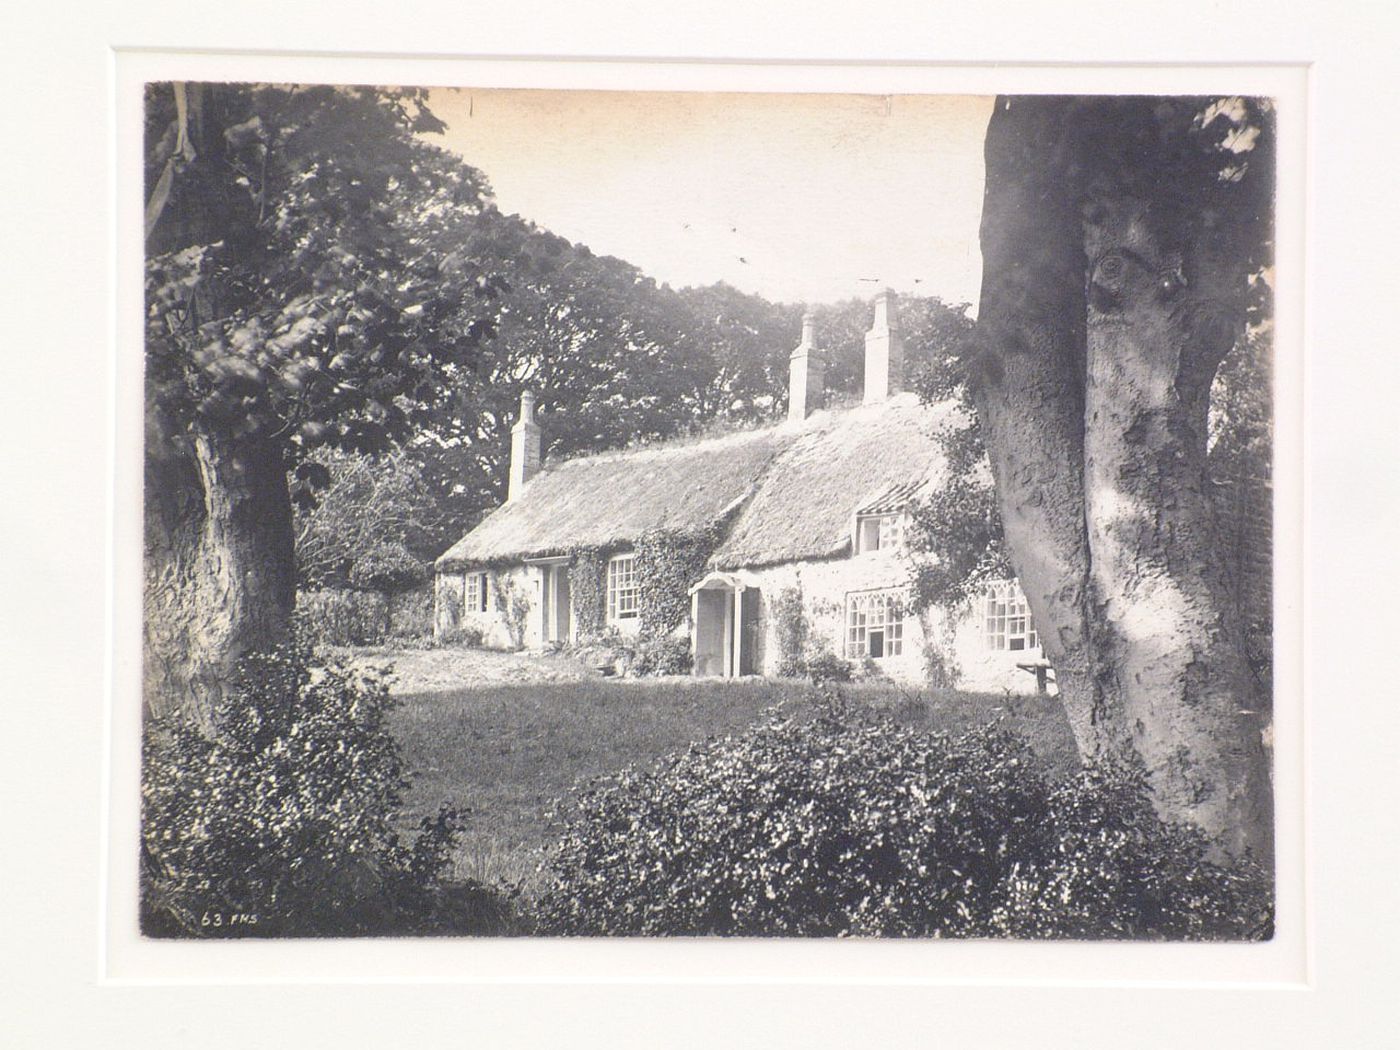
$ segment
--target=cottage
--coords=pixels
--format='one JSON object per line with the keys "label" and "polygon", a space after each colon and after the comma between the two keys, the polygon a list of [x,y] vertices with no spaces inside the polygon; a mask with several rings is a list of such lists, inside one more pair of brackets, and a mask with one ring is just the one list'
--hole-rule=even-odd
{"label": "cottage", "polygon": [[1025,600],[1012,580],[994,583],[967,617],[946,624],[937,613],[915,614],[910,605],[911,562],[904,542],[911,506],[942,477],[943,465],[931,433],[957,406],[927,406],[902,389],[903,349],[891,292],[876,299],[873,325],[866,337],[864,403],[842,410],[823,410],[824,356],[815,343],[810,314],[790,361],[789,415],[781,425],[685,443],[620,451],[544,466],[533,398],[525,393],[513,435],[508,500],[436,561],[435,630],[440,639],[466,636],[497,647],[530,647],[573,642],[604,634],[682,635],[689,638],[695,675],[773,674],[800,649],[826,651],[906,681],[922,680],[931,652],[958,666],[965,688],[1034,691],[1044,680],[1044,661]]}

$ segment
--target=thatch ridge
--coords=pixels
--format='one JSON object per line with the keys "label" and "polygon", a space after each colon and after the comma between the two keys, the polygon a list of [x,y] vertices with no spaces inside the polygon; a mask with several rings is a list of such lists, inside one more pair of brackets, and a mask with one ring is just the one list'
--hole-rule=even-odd
{"label": "thatch ridge", "polygon": [[439,570],[450,570],[562,554],[574,548],[624,548],[651,530],[696,532],[733,517],[711,561],[714,567],[727,570],[838,556],[849,551],[851,516],[864,507],[881,506],[940,479],[943,465],[932,435],[956,410],[953,405],[923,406],[913,394],[902,394],[876,404],[816,413],[806,420],[701,439],[602,453],[550,465],[527,484],[518,499],[497,509],[436,561]]}
{"label": "thatch ridge", "polygon": [[575,547],[616,548],[634,543],[643,533],[657,529],[693,533],[716,524],[748,495],[771,458],[799,434],[795,429],[783,426],[743,431],[702,440],[610,452],[553,464],[530,481],[517,499],[498,508],[436,561],[440,570],[564,553]]}
{"label": "thatch ridge", "polygon": [[751,499],[744,504],[711,561],[717,569],[732,569],[836,557],[850,551],[852,515],[863,508],[886,505],[897,492],[910,494],[941,479],[945,467],[933,434],[957,409],[950,403],[924,407],[913,394],[901,394],[879,403],[832,414],[827,425],[810,429],[773,459]]}

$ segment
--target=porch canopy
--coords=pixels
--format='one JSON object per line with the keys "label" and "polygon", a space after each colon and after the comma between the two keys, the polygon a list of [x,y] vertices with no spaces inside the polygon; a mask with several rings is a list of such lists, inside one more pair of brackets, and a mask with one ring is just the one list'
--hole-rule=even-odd
{"label": "porch canopy", "polygon": [[757,632],[759,591],[755,577],[743,571],[712,571],[690,588],[692,633],[693,673],[697,676],[715,676],[732,677],[757,672]]}

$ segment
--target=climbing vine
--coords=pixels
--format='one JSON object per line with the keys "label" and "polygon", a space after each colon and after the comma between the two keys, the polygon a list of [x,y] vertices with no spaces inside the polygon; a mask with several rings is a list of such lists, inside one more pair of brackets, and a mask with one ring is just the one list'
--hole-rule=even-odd
{"label": "climbing vine", "polygon": [[654,530],[639,537],[635,548],[641,635],[644,639],[665,637],[688,621],[691,609],[689,589],[704,576],[709,559],[720,539],[720,528],[716,526],[697,531],[685,532]]}
{"label": "climbing vine", "polygon": [[583,640],[600,637],[605,633],[606,617],[605,599],[607,552],[600,548],[580,547],[571,550],[572,559],[569,569],[569,586],[578,637]]}
{"label": "climbing vine", "polygon": [[785,588],[773,599],[771,609],[776,636],[779,660],[776,673],[783,677],[797,677],[806,674],[806,655],[810,627],[805,610],[803,593],[799,584]]}
{"label": "climbing vine", "polygon": [[494,593],[493,607],[501,613],[513,647],[517,649],[524,648],[526,643],[526,623],[530,608],[528,595],[501,571],[490,573],[490,585]]}

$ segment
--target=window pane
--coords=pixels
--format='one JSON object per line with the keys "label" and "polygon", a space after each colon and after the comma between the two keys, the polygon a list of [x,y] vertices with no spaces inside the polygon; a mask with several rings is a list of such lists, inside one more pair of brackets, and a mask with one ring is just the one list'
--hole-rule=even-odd
{"label": "window pane", "polygon": [[638,603],[634,555],[621,555],[609,560],[607,575],[607,618],[612,619],[625,619],[637,617]]}

